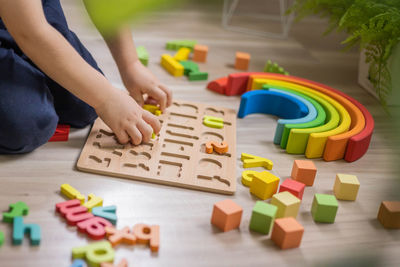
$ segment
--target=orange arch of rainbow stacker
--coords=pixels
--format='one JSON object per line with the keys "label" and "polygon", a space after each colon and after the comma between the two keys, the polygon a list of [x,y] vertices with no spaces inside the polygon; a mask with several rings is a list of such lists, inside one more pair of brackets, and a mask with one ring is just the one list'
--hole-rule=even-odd
{"label": "orange arch of rainbow stacker", "polygon": [[[343,152],[337,153],[334,152],[336,143],[341,143],[341,150],[347,142],[347,147],[345,151],[344,159],[349,162],[352,162],[362,157],[368,149],[371,139],[374,127],[374,121],[372,116],[364,106],[356,100],[342,92],[322,84],[302,78],[269,73],[248,73],[235,73],[223,78],[210,82],[207,88],[214,91],[228,95],[239,95],[246,91],[248,85],[252,84],[249,78],[253,75],[260,75],[262,78],[267,77],[302,85],[309,87],[322,92],[342,102],[342,105],[346,107],[352,119],[351,130],[345,133],[330,137],[328,139],[324,155],[324,160],[333,160],[338,159]],[[364,120],[364,127],[362,127],[362,117]],[[359,131],[360,127],[363,130]],[[344,99],[348,101],[343,101]]]}

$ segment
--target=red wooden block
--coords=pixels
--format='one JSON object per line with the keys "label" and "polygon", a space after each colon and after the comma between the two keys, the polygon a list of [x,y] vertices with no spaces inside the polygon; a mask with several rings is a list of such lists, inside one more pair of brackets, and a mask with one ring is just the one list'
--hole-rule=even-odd
{"label": "red wooden block", "polygon": [[289,178],[288,178],[280,185],[279,192],[287,191],[291,193],[300,199],[302,199],[305,187],[305,184],[294,180]]}
{"label": "red wooden block", "polygon": [[90,238],[96,240],[102,239],[106,234],[105,227],[109,227],[113,225],[107,220],[103,218],[99,217],[94,217],[77,223],[77,227],[80,232],[87,233]]}
{"label": "red wooden block", "polygon": [[212,91],[222,94],[225,94],[226,87],[228,79],[227,77],[224,77],[217,79],[208,83],[207,88]]}
{"label": "red wooden block", "polygon": [[53,135],[49,140],[49,142],[62,141],[68,141],[70,129],[70,125],[63,125],[59,124],[56,129],[54,134]]}
{"label": "red wooden block", "polygon": [[67,221],[68,225],[76,225],[77,223],[94,217],[94,215],[90,213],[89,213],[87,208],[83,206],[81,206],[80,200],[76,199],[72,199],[61,203],[56,204],[56,211],[62,214],[62,215]]}

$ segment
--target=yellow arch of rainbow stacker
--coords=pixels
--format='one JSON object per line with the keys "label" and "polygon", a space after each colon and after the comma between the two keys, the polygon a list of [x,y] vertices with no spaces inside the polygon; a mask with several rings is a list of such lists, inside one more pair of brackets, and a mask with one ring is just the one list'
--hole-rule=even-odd
{"label": "yellow arch of rainbow stacker", "polygon": [[[316,132],[315,128],[303,129],[292,129],[290,135],[295,135],[300,133],[309,132],[309,136],[305,152],[305,156],[308,158],[315,158],[322,157],[324,152],[325,147],[328,137],[346,132],[349,130],[351,123],[351,118],[347,110],[338,102],[332,98],[315,90],[300,85],[282,81],[271,79],[254,79],[252,86],[251,85],[252,90],[262,88],[262,85],[266,84],[272,87],[281,87],[290,89],[305,93],[307,92],[309,96],[317,100],[315,97],[321,98],[325,100],[332,106],[333,106],[336,112],[328,112],[332,115],[331,119],[336,119],[332,116],[338,113],[339,117],[339,123],[336,128],[326,129],[323,131]],[[288,147],[293,145],[290,136],[288,142]],[[287,147],[288,154],[290,152]]]}

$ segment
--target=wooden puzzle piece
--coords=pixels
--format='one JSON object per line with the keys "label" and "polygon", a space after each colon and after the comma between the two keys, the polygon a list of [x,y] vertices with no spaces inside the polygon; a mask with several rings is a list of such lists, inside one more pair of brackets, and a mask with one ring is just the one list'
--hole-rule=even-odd
{"label": "wooden puzzle piece", "polygon": [[170,74],[176,77],[181,76],[184,74],[184,70],[183,66],[170,55],[168,54],[163,54],[161,58],[161,66],[165,68]]}
{"label": "wooden puzzle piece", "polygon": [[223,128],[224,124],[224,122],[223,118],[221,118],[207,115],[203,117],[203,124],[207,126],[208,127],[220,129]]}
{"label": "wooden puzzle piece", "polygon": [[157,225],[151,225],[151,226],[144,224],[136,224],[133,228],[132,233],[133,231],[133,233],[137,239],[137,243],[142,244],[149,244],[150,248],[152,252],[158,252],[160,244],[159,230],[159,226]]}
{"label": "wooden puzzle piece", "polygon": [[250,170],[246,170],[242,172],[242,178],[241,180],[242,184],[248,187],[250,186],[251,182],[254,177],[255,174],[259,172],[257,171]]}
{"label": "wooden puzzle piece", "polygon": [[224,141],[220,143],[219,142],[211,141],[209,142],[207,142],[205,146],[206,150],[206,153],[211,154],[215,151],[216,153],[220,154],[224,154],[228,152],[228,147],[229,149],[227,142]]}
{"label": "wooden puzzle piece", "polygon": [[36,246],[40,244],[41,236],[41,229],[39,225],[35,224],[24,224],[23,217],[14,217],[13,222],[13,230],[12,235],[13,245],[21,245],[24,236],[27,232],[30,236],[30,243],[32,246]]}
{"label": "wooden puzzle piece", "polygon": [[100,241],[96,242],[80,247],[76,247],[72,249],[72,257],[75,259],[86,259],[89,265],[90,266],[99,267],[101,263],[106,262],[114,262],[115,252],[111,245],[108,241]]}
{"label": "wooden puzzle piece", "polygon": [[148,111],[157,116],[161,115],[162,113],[162,112],[159,107],[155,105],[145,104],[142,108]]}
{"label": "wooden puzzle piece", "polygon": [[116,211],[117,207],[114,205],[110,206],[104,207],[93,207],[92,209],[92,213],[94,216],[101,217],[108,220],[109,221],[114,225],[116,225],[117,221]]}
{"label": "wooden puzzle piece", "polygon": [[71,265],[69,266],[72,267],[86,267],[86,262],[80,259],[75,259]]}
{"label": "wooden puzzle piece", "polygon": [[24,202],[20,201],[9,205],[9,212],[4,212],[3,215],[3,222],[10,223],[12,223],[15,217],[24,216],[28,215],[29,211],[29,207]]}
{"label": "wooden puzzle piece", "polygon": [[243,167],[245,168],[262,167],[263,167],[269,170],[272,170],[273,166],[273,162],[271,160],[257,156],[245,153],[242,153],[241,155],[241,159],[243,163]]}
{"label": "wooden puzzle piece", "polygon": [[80,232],[85,233],[92,239],[97,240],[104,238],[106,234],[105,227],[112,226],[112,224],[107,220],[103,218],[99,217],[93,217],[77,223],[77,227]]}
{"label": "wooden puzzle piece", "polygon": [[106,234],[109,241],[112,245],[114,247],[122,243],[130,245],[132,245],[136,244],[136,239],[135,235],[132,234],[129,228],[130,227],[124,227],[123,229],[119,230],[112,226],[105,228]]}
{"label": "wooden puzzle piece", "polygon": [[147,50],[144,46],[137,46],[136,49],[137,55],[139,59],[144,66],[148,66],[149,56],[149,54]]}
{"label": "wooden puzzle piece", "polygon": [[83,195],[76,189],[70,185],[68,184],[62,184],[60,190],[61,188],[61,193],[67,197],[67,198],[72,199],[76,199],[80,200],[80,201],[82,205],[85,201],[85,196]]}
{"label": "wooden puzzle piece", "polygon": [[116,265],[109,263],[102,263],[101,262],[100,267],[128,267],[128,263],[126,259],[125,258],[123,259]]}
{"label": "wooden puzzle piece", "polygon": [[77,199],[67,201],[56,204],[56,211],[60,213],[67,221],[68,225],[72,226],[77,224],[77,223],[91,218],[95,216],[94,215],[90,213],[89,213],[87,208],[81,205],[80,201]]}
{"label": "wooden puzzle piece", "polygon": [[91,194],[88,195],[88,201],[81,206],[83,206],[87,208],[90,213],[92,209],[94,207],[102,206],[103,204],[103,199],[100,197],[98,197],[91,193]]}

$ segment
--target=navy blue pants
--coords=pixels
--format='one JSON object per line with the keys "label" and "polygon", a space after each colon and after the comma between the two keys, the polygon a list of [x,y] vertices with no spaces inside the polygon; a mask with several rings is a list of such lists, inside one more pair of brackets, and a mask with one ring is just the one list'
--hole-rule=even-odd
{"label": "navy blue pants", "polygon": [[[81,128],[93,123],[97,116],[94,109],[70,93],[37,68],[33,62],[22,52],[6,29],[2,21],[0,19],[0,154],[16,154],[29,152],[47,142],[53,134],[58,123],[71,125],[72,127]],[[70,31],[61,7],[59,0],[42,0],[44,12],[49,23],[63,35],[66,39],[87,62],[96,69],[101,72],[92,56],[82,44],[74,33]]]}

